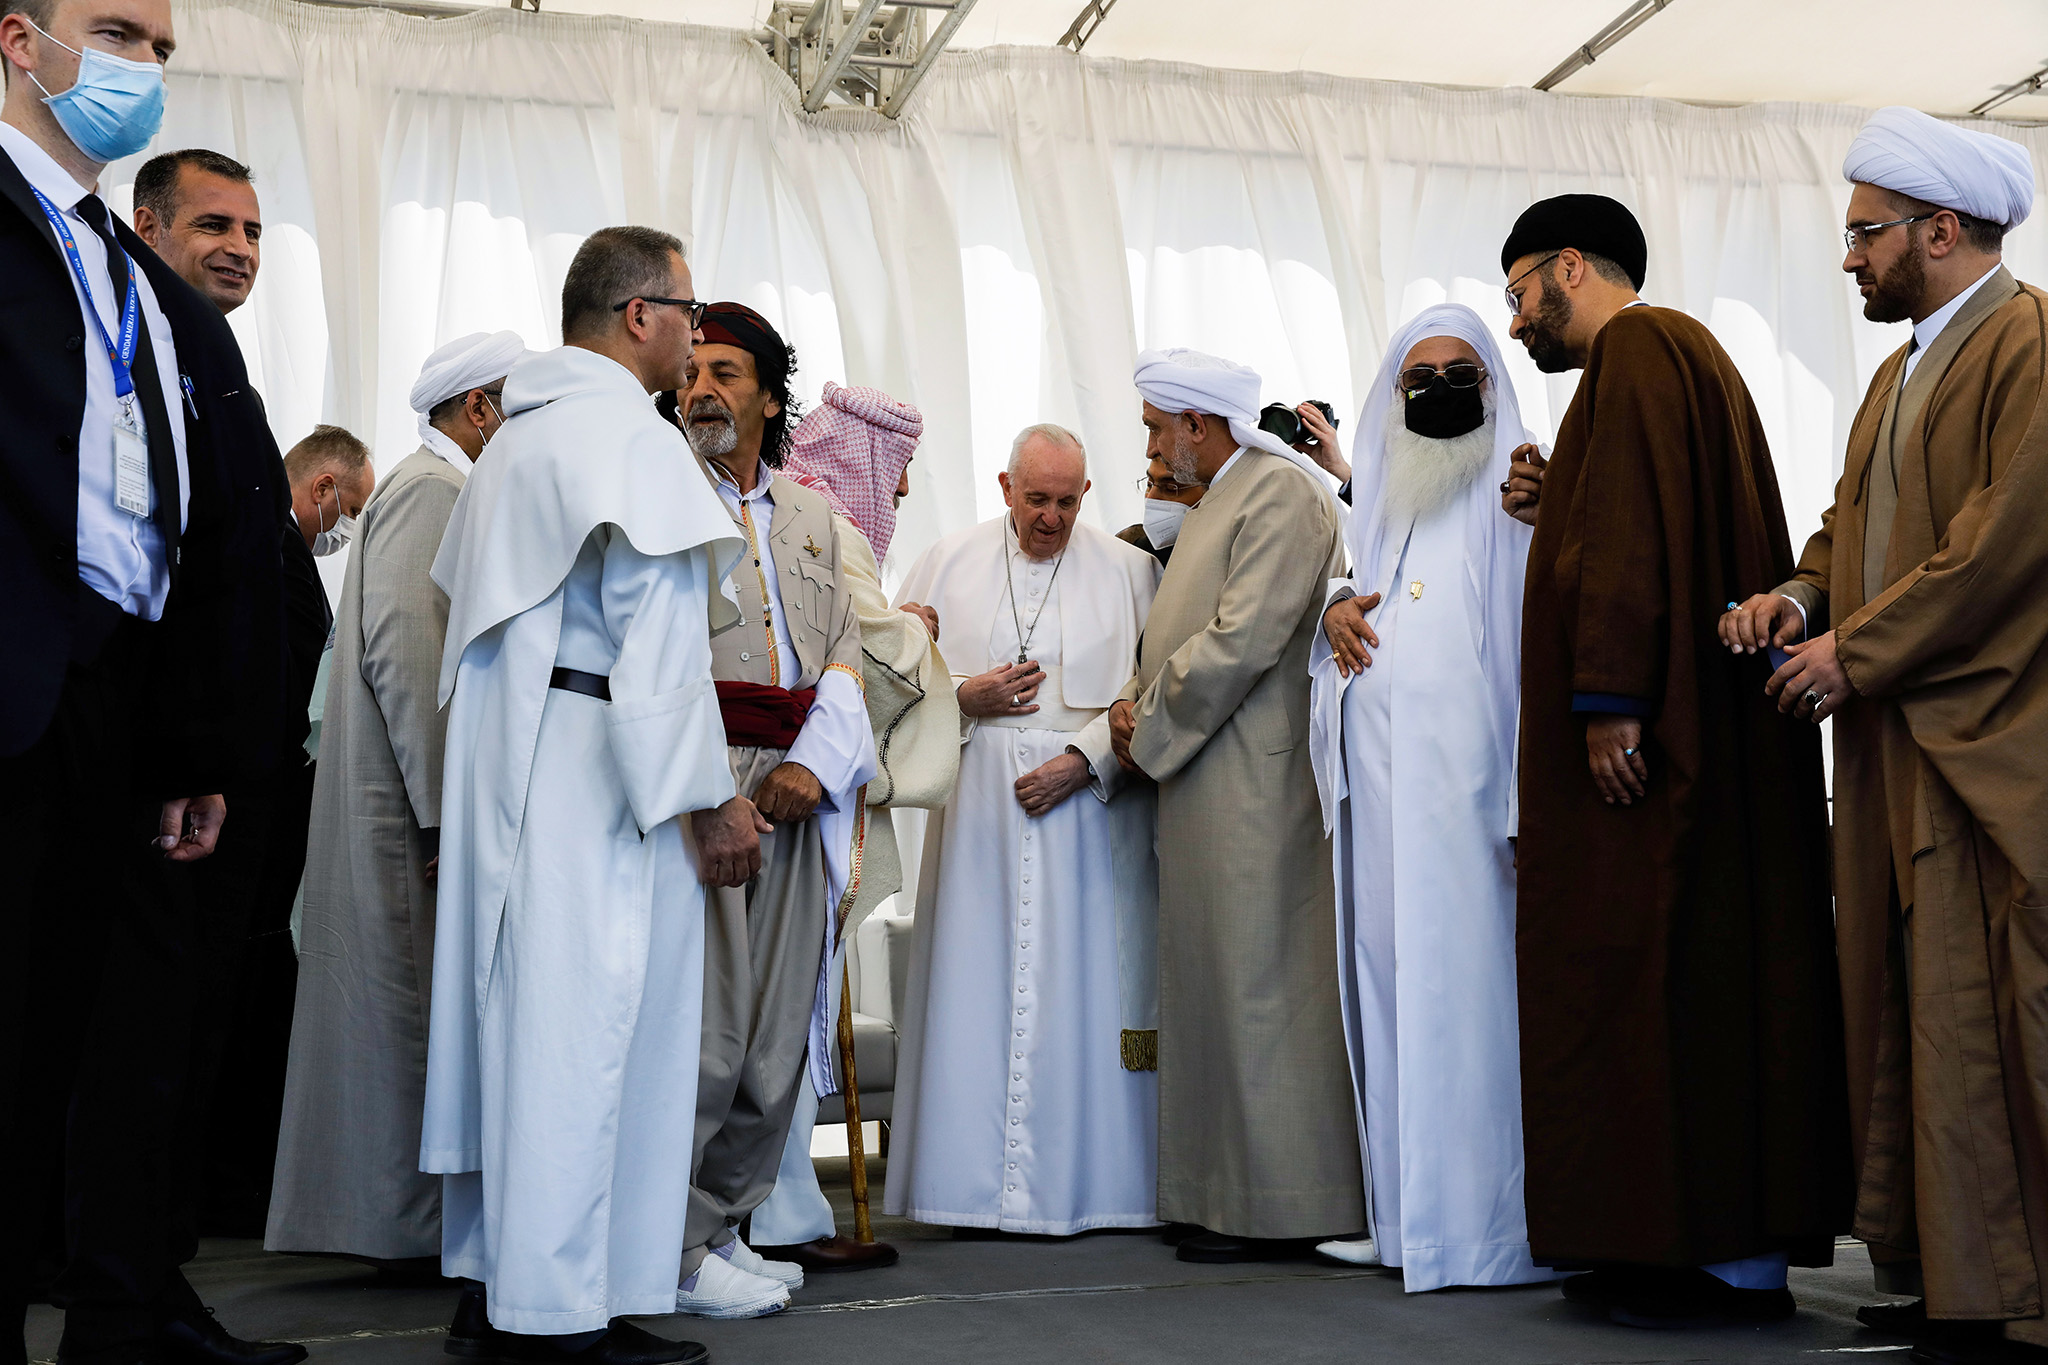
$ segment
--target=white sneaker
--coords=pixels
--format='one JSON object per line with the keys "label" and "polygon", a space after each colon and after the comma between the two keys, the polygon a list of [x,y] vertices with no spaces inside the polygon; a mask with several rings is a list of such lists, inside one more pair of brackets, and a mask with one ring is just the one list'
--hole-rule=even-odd
{"label": "white sneaker", "polygon": [[685,1281],[677,1296],[677,1312],[714,1319],[738,1319],[765,1316],[782,1310],[789,1302],[788,1290],[777,1281],[742,1270],[719,1255],[712,1254],[705,1257],[698,1271]]}
{"label": "white sneaker", "polygon": [[1354,1240],[1332,1240],[1319,1243],[1314,1250],[1332,1260],[1346,1264],[1362,1266],[1379,1266],[1383,1264],[1374,1239],[1367,1237]]}
{"label": "white sneaker", "polygon": [[737,1268],[752,1274],[777,1281],[792,1292],[802,1287],[805,1281],[805,1274],[802,1267],[793,1262],[770,1260],[760,1255],[735,1236],[730,1242],[710,1253],[726,1259]]}

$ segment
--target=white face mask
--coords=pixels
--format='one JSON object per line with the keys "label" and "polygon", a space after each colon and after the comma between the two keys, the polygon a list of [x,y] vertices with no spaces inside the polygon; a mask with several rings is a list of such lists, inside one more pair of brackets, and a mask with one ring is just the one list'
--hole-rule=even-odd
{"label": "white face mask", "polygon": [[1143,507],[1143,524],[1148,538],[1155,549],[1164,549],[1174,545],[1189,507],[1176,501],[1158,498],[1147,498]]}
{"label": "white face mask", "polygon": [[[352,538],[356,527],[356,518],[339,513],[339,497],[337,488],[336,493],[338,519],[336,525],[330,528],[316,530],[311,552],[318,558],[334,554],[346,546]],[[320,513],[316,502],[316,515],[324,522],[324,514]]]}

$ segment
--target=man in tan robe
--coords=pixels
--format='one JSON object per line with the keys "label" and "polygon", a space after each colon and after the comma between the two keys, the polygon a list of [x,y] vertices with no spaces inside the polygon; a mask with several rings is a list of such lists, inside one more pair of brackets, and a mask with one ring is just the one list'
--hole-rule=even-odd
{"label": "man in tan robe", "polygon": [[2040,406],[2048,293],[2016,281],[2000,262],[2002,234],[2032,208],[2035,185],[2027,152],[2015,144],[1894,107],[1875,114],[1849,153],[1848,258],[1874,321],[1911,320],[1913,337],[1878,368],[1852,427],[1836,499],[1790,580],[1723,618],[1723,640],[1742,652],[1789,643],[1792,657],[1771,681],[1783,708],[1818,719],[1834,716],[1836,898],[1859,1192],[1854,1232],[1869,1243],[1879,1290],[1925,1301],[1863,1309],[1866,1323],[1928,1338],[1915,1360],[2048,1358],[2041,1292],[2048,1273],[2048,937],[2048,713],[2042,589],[2048,571],[2048,433]]}
{"label": "man in tan robe", "polygon": [[1510,330],[1545,372],[1584,368],[1544,479],[1528,561],[1523,620],[1517,919],[1527,1211],[1532,1255],[1539,1264],[1594,1270],[1564,1282],[1565,1295],[1638,1327],[1790,1317],[1786,1264],[1827,1265],[1848,1218],[1847,1136],[1818,736],[1780,714],[1764,692],[1764,662],[1730,656],[1713,637],[1722,603],[1792,567],[1789,539],[1760,419],[1732,360],[1694,318],[1639,302],[1648,248],[1632,213],[1605,196],[1571,195],[1538,203],[1522,215],[1501,254],[1516,312]]}
{"label": "man in tan robe", "polygon": [[363,510],[336,614],[332,660],[313,797],[300,934],[300,966],[274,1188],[264,1244],[272,1251],[338,1254],[379,1263],[387,1273],[439,1278],[442,1179],[419,1170],[435,913],[432,866],[438,849],[445,718],[436,699],[450,601],[428,574],[469,470],[501,423],[503,379],[525,349],[517,332],[459,337],[428,357],[410,395],[423,445],[392,469]]}
{"label": "man in tan robe", "polygon": [[1328,922],[1334,887],[1308,747],[1309,657],[1328,581],[1341,567],[1338,509],[1323,474],[1256,426],[1260,393],[1256,372],[1194,351],[1145,352],[1136,373],[1151,456],[1165,460],[1177,485],[1207,484],[1208,492],[1186,515],[1145,627],[1136,676],[1109,713],[1121,760],[1158,781],[1159,1152],[1158,1217],[1175,1225],[1182,1260],[1225,1262],[1269,1257],[1364,1228],[1363,1177],[1342,1026],[1335,938]]}

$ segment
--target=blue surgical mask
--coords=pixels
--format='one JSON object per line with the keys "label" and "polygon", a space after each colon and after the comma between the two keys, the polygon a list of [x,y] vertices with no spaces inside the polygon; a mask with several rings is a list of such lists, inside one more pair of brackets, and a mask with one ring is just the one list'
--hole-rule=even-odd
{"label": "blue surgical mask", "polygon": [[81,58],[73,87],[53,97],[32,72],[28,74],[45,96],[44,103],[79,150],[94,161],[105,165],[142,151],[156,135],[162,123],[167,93],[160,64],[128,61],[95,49],[73,50],[36,25],[38,33]]}

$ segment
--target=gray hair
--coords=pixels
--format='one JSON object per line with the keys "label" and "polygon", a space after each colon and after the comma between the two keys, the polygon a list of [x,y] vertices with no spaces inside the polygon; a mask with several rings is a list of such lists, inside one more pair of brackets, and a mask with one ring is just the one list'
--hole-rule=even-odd
{"label": "gray hair", "polygon": [[1024,427],[1014,439],[1007,467],[1008,473],[1013,479],[1017,473],[1023,450],[1033,438],[1042,438],[1057,446],[1071,449],[1082,456],[1085,477],[1087,465],[1085,448],[1079,438],[1066,428],[1052,423],[1039,423]]}

